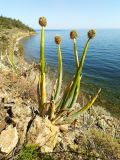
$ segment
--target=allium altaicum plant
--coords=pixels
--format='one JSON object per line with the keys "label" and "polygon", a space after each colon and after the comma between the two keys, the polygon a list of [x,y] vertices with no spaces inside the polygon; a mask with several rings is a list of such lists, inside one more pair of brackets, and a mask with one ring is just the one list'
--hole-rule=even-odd
{"label": "allium altaicum plant", "polygon": [[47,115],[53,124],[64,124],[73,122],[76,119],[83,113],[89,109],[93,104],[97,98],[99,93],[100,93],[101,89],[100,88],[96,95],[92,98],[90,102],[82,108],[77,111],[76,111],[74,107],[78,97],[80,90],[80,85],[82,76],[82,72],[83,66],[88,48],[90,41],[94,38],[96,34],[96,30],[90,30],[88,33],[88,38],[84,49],[82,55],[80,62],[79,63],[77,48],[76,41],[78,36],[76,31],[71,31],[70,33],[70,37],[73,41],[74,45],[74,52],[76,67],[76,71],[72,79],[67,86],[61,97],[60,98],[61,93],[63,69],[62,66],[62,59],[61,46],[61,42],[62,40],[60,36],[56,36],[55,38],[55,42],[58,46],[58,77],[56,81],[56,83],[53,89],[50,101],[46,101],[46,93],[45,74],[45,67],[44,48],[44,29],[47,25],[47,21],[45,17],[40,17],[39,22],[42,28],[41,33],[40,52],[40,63],[39,82],[39,86],[40,104],[39,106],[40,116],[44,116],[43,117]]}

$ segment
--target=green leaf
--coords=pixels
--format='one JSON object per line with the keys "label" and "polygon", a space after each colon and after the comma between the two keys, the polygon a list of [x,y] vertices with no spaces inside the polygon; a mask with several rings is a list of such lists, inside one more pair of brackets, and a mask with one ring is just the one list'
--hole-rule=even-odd
{"label": "green leaf", "polygon": [[88,104],[78,111],[70,115],[69,116],[69,117],[64,120],[68,122],[70,121],[70,122],[75,120],[76,119],[77,119],[80,114],[85,112],[89,109],[91,109],[89,108],[93,105],[97,98],[101,90],[100,88],[98,92]]}

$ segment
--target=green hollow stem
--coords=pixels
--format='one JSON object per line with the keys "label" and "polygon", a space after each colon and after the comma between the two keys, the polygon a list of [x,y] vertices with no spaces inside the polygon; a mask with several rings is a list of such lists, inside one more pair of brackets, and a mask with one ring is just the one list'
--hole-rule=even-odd
{"label": "green hollow stem", "polygon": [[72,101],[70,105],[69,107],[68,105],[68,108],[72,108],[76,102],[79,94],[80,89],[80,85],[81,77],[83,76],[79,76],[78,78],[78,82],[74,93]]}
{"label": "green hollow stem", "polygon": [[56,92],[53,94],[51,94],[55,96],[53,97],[52,97],[56,103],[56,101],[57,101],[61,90],[62,82],[63,69],[62,68],[62,56],[61,51],[60,44],[58,44],[58,77],[56,86],[53,92]]}
{"label": "green hollow stem", "polygon": [[81,77],[84,62],[86,55],[88,47],[90,40],[91,39],[88,39],[85,46],[82,56],[82,58],[81,58],[79,66],[76,72],[75,76],[73,80],[73,83],[71,87],[68,95],[67,96],[65,101],[63,102],[62,107],[63,108],[65,108],[69,106],[70,102],[72,102],[72,99],[76,88],[78,81],[80,75]]}
{"label": "green hollow stem", "polygon": [[76,64],[76,68],[80,67],[79,66],[79,63],[77,50],[76,39],[74,39],[74,53]]}
{"label": "green hollow stem", "polygon": [[45,102],[46,104],[46,93],[45,78],[45,65],[44,50],[44,28],[43,26],[41,32],[41,36],[40,51],[40,79],[41,77],[40,84],[40,88],[41,102],[40,111],[43,110],[44,104]]}
{"label": "green hollow stem", "polygon": [[[77,85],[75,90],[71,104],[67,107],[69,108],[72,108],[76,102],[79,94],[80,88],[81,75],[80,77],[79,75]],[[78,54],[77,49],[76,40],[74,37],[74,53],[76,65],[76,69],[78,69],[79,65]]]}
{"label": "green hollow stem", "polygon": [[62,97],[61,100],[56,103],[57,109],[58,110],[60,110],[64,108],[63,103],[65,102],[66,98],[68,95],[70,91],[71,87],[73,83],[73,81],[69,82],[69,83],[66,88]]}
{"label": "green hollow stem", "polygon": [[96,100],[101,90],[100,88],[97,93],[89,103],[81,109],[80,110],[76,112],[71,115],[69,115],[69,117],[65,119],[65,121],[70,122],[74,121],[77,117],[78,119],[78,117],[80,114],[85,112],[89,109],[91,108],[89,107],[93,107],[92,106]]}

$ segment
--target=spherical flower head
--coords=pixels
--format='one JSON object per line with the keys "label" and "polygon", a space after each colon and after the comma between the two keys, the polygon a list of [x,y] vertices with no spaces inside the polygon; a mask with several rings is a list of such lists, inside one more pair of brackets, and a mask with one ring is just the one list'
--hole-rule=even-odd
{"label": "spherical flower head", "polygon": [[78,36],[77,32],[74,30],[70,32],[70,38],[72,39],[76,39]]}
{"label": "spherical flower head", "polygon": [[46,27],[47,23],[47,21],[45,17],[40,17],[39,19],[39,23],[42,27]]}
{"label": "spherical flower head", "polygon": [[88,37],[89,39],[93,39],[94,38],[96,34],[96,30],[93,30],[93,29],[88,32]]}
{"label": "spherical flower head", "polygon": [[55,36],[55,42],[56,44],[60,44],[61,42],[61,37],[59,36]]}

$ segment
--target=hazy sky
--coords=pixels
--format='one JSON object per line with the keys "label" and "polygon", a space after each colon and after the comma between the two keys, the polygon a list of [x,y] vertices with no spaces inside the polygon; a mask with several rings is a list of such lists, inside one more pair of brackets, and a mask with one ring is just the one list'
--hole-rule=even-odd
{"label": "hazy sky", "polygon": [[30,26],[36,29],[39,28],[38,22],[38,18],[41,16],[45,16],[47,18],[48,24],[48,28],[67,29],[73,28],[77,29],[82,28],[120,28],[120,0],[0,0],[0,13],[4,16],[10,17],[14,18],[19,19]]}

